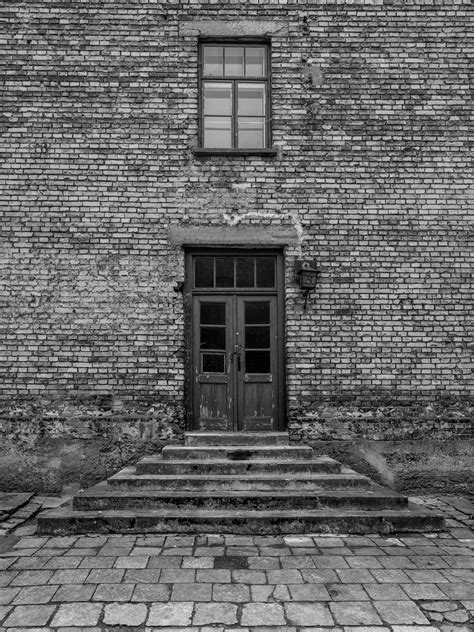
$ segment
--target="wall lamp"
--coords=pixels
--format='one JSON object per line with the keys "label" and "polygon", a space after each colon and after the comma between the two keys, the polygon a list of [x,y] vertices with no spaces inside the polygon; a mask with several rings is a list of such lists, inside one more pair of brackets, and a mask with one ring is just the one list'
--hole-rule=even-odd
{"label": "wall lamp", "polygon": [[316,264],[316,260],[303,260],[297,259],[295,263],[295,275],[299,288],[304,291],[305,300],[303,310],[306,310],[307,302],[310,291],[316,288],[317,279],[320,273],[317,269]]}

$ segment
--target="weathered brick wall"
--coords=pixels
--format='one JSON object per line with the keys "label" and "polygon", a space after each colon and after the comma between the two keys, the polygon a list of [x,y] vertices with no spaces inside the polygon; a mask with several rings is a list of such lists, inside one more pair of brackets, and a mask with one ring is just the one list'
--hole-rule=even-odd
{"label": "weathered brick wall", "polygon": [[[471,284],[467,248],[471,176],[466,138],[470,111],[467,60],[468,0],[257,1],[223,2],[120,0],[109,1],[13,0],[3,5],[0,41],[4,62],[0,124],[2,155],[0,177],[3,252],[1,257],[2,425],[6,457],[0,462],[0,472],[11,472],[19,461],[50,473],[50,459],[42,460],[40,447],[56,436],[64,442],[55,482],[98,477],[113,466],[89,475],[90,451],[101,435],[101,455],[111,453],[114,467],[150,445],[138,419],[162,420],[153,432],[164,442],[183,431],[183,303],[175,287],[184,277],[183,251],[168,241],[169,225],[234,226],[286,226],[296,229],[299,239],[286,250],[287,391],[289,426],[294,439],[409,439],[466,436],[472,391]],[[265,21],[271,34],[273,85],[273,135],[278,157],[198,157],[192,152],[197,143],[197,46],[199,30],[194,21],[228,21],[227,29]],[[305,312],[293,276],[294,256],[316,257],[322,274]],[[71,444],[83,465],[65,471]]]}

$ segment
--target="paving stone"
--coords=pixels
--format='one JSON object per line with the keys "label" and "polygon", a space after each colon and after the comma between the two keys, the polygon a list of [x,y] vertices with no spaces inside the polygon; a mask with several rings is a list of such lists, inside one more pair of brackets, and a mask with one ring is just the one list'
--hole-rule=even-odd
{"label": "paving stone", "polygon": [[159,601],[166,602],[169,600],[171,589],[167,584],[138,584],[136,586],[131,599],[134,602],[155,602]]}
{"label": "paving stone", "polygon": [[93,594],[96,588],[94,585],[81,585],[67,584],[58,588],[57,592],[53,595],[52,601],[57,602],[79,602],[91,600]]}
{"label": "paving stone", "polygon": [[281,559],[281,564],[284,569],[289,568],[301,569],[310,568],[316,568],[312,557],[307,555],[303,556],[301,555],[291,557],[285,557]]}
{"label": "paving stone", "polygon": [[114,564],[115,560],[113,557],[95,557],[90,556],[82,558],[82,560],[78,568],[100,569],[112,568]]}
{"label": "paving stone", "polygon": [[283,539],[286,545],[290,547],[310,547],[314,546],[314,539],[309,536],[293,536],[284,536]]}
{"label": "paving stone", "polygon": [[139,626],[145,622],[147,615],[147,609],[146,605],[142,603],[138,604],[126,604],[115,603],[111,604],[106,604],[104,611],[104,624],[110,625],[133,626]]}
{"label": "paving stone", "polygon": [[351,568],[358,569],[369,569],[382,568],[381,564],[377,558],[373,556],[346,556],[346,561]]}
{"label": "paving stone", "polygon": [[281,601],[291,601],[291,599],[289,591],[287,586],[285,585],[276,585],[274,588],[272,595],[272,600]]}
{"label": "paving stone", "polygon": [[431,612],[445,612],[458,609],[457,608],[456,604],[446,601],[434,601],[430,602],[424,602],[420,604],[422,608]]}
{"label": "paving stone", "polygon": [[92,583],[96,584],[105,583],[109,584],[121,582],[125,573],[125,569],[91,569],[84,583]]}
{"label": "paving stone", "polygon": [[133,557],[120,557],[115,560],[114,567],[117,568],[127,568],[125,569],[134,568],[146,568],[149,560],[149,556],[135,556]]}
{"label": "paving stone", "polygon": [[[240,623],[244,626],[274,626],[285,625],[285,621],[283,608],[280,604],[256,603],[244,604]],[[313,623],[317,623],[317,621],[313,621]]]}
{"label": "paving stone", "polygon": [[409,599],[400,586],[393,584],[367,584],[363,586],[370,598],[377,601],[382,600],[386,600],[395,601]]}
{"label": "paving stone", "polygon": [[171,556],[167,557],[159,556],[150,556],[148,564],[148,568],[177,569],[181,568],[183,557],[181,556]]}
{"label": "paving stone", "polygon": [[335,583],[327,585],[327,589],[330,596],[333,601],[368,601],[369,597],[363,588],[361,584],[345,584]]}
{"label": "paving stone", "polygon": [[[279,587],[272,585],[256,585],[250,587],[251,593],[251,600],[254,602],[259,602],[264,603],[269,600],[270,596],[274,599],[278,600],[274,593]],[[283,600],[283,601],[290,600],[290,596],[288,590]]]}
{"label": "paving stone", "polygon": [[48,603],[56,592],[59,586],[54,586],[33,586],[23,587],[13,600],[13,603],[18,604],[39,604]]}
{"label": "paving stone", "polygon": [[80,603],[70,603],[66,604],[61,604],[53,619],[52,624],[54,626],[93,626],[97,624],[102,611],[102,604]]}
{"label": "paving stone", "polygon": [[84,559],[81,557],[77,557],[70,556],[66,557],[54,557],[49,559],[45,559],[43,569],[50,569],[54,570],[59,569],[76,569],[82,561]]}
{"label": "paving stone", "polygon": [[373,569],[371,572],[377,581],[381,583],[407,583],[411,581],[404,571],[400,569],[385,569],[381,570],[377,569]]}
{"label": "paving stone", "polygon": [[374,577],[369,570],[365,569],[337,569],[336,571],[340,579],[344,583],[352,583],[350,584],[358,583],[362,584],[371,583],[375,583],[376,581]]}
{"label": "paving stone", "polygon": [[194,604],[191,602],[180,602],[178,603],[164,603],[152,604],[147,622],[146,622],[148,626],[158,626],[162,627],[169,626],[186,626],[190,624]]}
{"label": "paving stone", "polygon": [[237,616],[237,606],[230,603],[213,603],[200,603],[196,604],[193,620],[193,625],[212,625],[219,624],[232,625],[238,623]]}
{"label": "paving stone", "polygon": [[0,606],[0,623],[7,615],[12,609],[12,606]]}
{"label": "paving stone", "polygon": [[405,571],[413,582],[426,584],[427,583],[443,583],[448,581],[439,571],[434,569],[426,570],[415,570],[409,569]]}
{"label": "paving stone", "polygon": [[213,568],[214,564],[214,560],[220,558],[204,557],[195,558],[193,557],[185,557],[183,559],[182,568],[186,568],[203,569]]}
{"label": "paving stone", "polygon": [[76,584],[83,583],[88,575],[90,571],[87,569],[59,569],[61,570],[56,570],[50,579],[48,583],[55,584]]}
{"label": "paving stone", "polygon": [[331,599],[324,585],[316,584],[297,584],[295,585],[289,585],[288,587],[292,600],[297,601],[330,601]]}
{"label": "paving stone", "polygon": [[378,601],[374,602],[374,606],[384,621],[390,624],[429,624],[428,620],[414,603],[410,601],[405,601],[399,600],[397,601]]}
{"label": "paving stone", "polygon": [[299,603],[285,603],[285,609],[289,625],[304,626],[312,626],[317,625],[332,626],[334,622],[330,612],[326,605],[317,603],[308,603],[303,602]]}
{"label": "paving stone", "polygon": [[469,599],[474,599],[474,586],[469,584],[459,583],[444,583],[438,585],[441,590],[448,598],[456,600]]}
{"label": "paving stone", "polygon": [[211,601],[212,593],[212,584],[194,583],[180,583],[173,586],[171,597],[171,601]]}
{"label": "paving stone", "polygon": [[267,574],[268,579],[268,583],[275,584],[290,584],[303,583],[302,575],[299,570],[293,569],[286,569],[284,570],[269,570]]}
{"label": "paving stone", "polygon": [[329,606],[336,622],[343,625],[378,625],[382,623],[372,604],[368,602],[352,602],[335,602],[330,604]]}
{"label": "paving stone", "polygon": [[[439,632],[439,628],[435,627],[429,625],[425,626],[396,625],[392,627],[393,632]],[[458,630],[455,632],[459,632]]]}
{"label": "paving stone", "polygon": [[49,605],[19,605],[21,606],[16,606],[3,623],[7,628],[16,626],[21,627],[44,626],[50,618],[57,606]]}
{"label": "paving stone", "polygon": [[158,583],[161,576],[161,569],[127,569],[124,577],[124,581],[128,583]]}
{"label": "paving stone", "polygon": [[[248,585],[228,584],[213,584],[212,597],[213,601],[234,602],[241,602],[250,601],[250,591]],[[195,599],[195,601],[199,601],[199,599]],[[206,587],[210,585],[203,585]]]}
{"label": "paving stone", "polygon": [[0,590],[0,605],[5,605],[9,604],[22,588],[18,587],[2,587]]}
{"label": "paving stone", "polygon": [[267,581],[267,576],[264,571],[248,570],[232,570],[232,580],[237,583],[252,584],[265,584]]}
{"label": "paving stone", "polygon": [[278,557],[270,557],[264,556],[262,557],[249,557],[247,561],[248,561],[248,568],[256,570],[271,570],[280,568],[280,561]]}
{"label": "paving stone", "polygon": [[15,586],[28,586],[26,585],[37,586],[46,584],[53,574],[53,571],[47,570],[31,570],[27,571],[21,571],[11,580],[10,585]]}
{"label": "paving stone", "polygon": [[313,556],[313,560],[316,568],[323,569],[342,569],[349,568],[349,566],[343,557],[337,556]]}
{"label": "paving stone", "polygon": [[221,569],[216,570],[212,569],[198,569],[196,572],[196,582],[217,583],[231,583],[231,570]]}
{"label": "paving stone", "polygon": [[338,581],[338,577],[335,571],[331,569],[302,569],[301,572],[303,578],[305,582],[314,583],[327,583],[334,582]]}
{"label": "paving stone", "polygon": [[160,582],[167,583],[192,583],[195,581],[196,573],[195,569],[163,569],[160,576]]}
{"label": "paving stone", "polygon": [[444,613],[444,617],[447,621],[455,623],[464,623],[468,622],[470,618],[468,612],[462,609],[457,609],[459,610]]}
{"label": "paving stone", "polygon": [[99,584],[93,596],[93,601],[118,601],[122,602],[127,601],[130,599],[134,589],[134,584],[107,584]]}
{"label": "paving stone", "polygon": [[402,584],[401,586],[406,593],[410,598],[414,600],[431,599],[445,599],[445,596],[441,590],[434,584],[419,584],[416,583],[412,584]]}

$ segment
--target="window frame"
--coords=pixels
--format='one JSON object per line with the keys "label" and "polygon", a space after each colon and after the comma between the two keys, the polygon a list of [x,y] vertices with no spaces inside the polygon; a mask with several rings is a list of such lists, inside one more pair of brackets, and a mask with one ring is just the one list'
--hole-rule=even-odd
{"label": "window frame", "polygon": [[[198,147],[194,153],[205,155],[210,154],[230,154],[245,155],[252,154],[275,155],[276,151],[272,145],[272,128],[271,124],[272,114],[271,91],[272,80],[271,69],[271,43],[269,38],[200,38],[198,44]],[[265,47],[265,58],[266,72],[264,77],[226,76],[218,77],[212,76],[206,77],[203,72],[205,46],[254,47]],[[228,83],[232,83],[232,101],[231,132],[232,148],[204,147],[204,91],[203,86],[205,81]],[[239,82],[246,83],[265,83],[265,144],[261,147],[237,147],[238,135],[237,96],[236,87]]]}

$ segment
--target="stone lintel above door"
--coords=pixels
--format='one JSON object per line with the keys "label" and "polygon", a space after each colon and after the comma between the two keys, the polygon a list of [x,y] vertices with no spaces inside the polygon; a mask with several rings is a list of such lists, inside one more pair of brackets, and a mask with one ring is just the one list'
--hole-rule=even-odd
{"label": "stone lintel above door", "polygon": [[182,226],[175,225],[169,227],[168,232],[169,241],[175,246],[220,246],[227,247],[232,246],[261,247],[295,245],[299,239],[295,227],[281,226]]}

